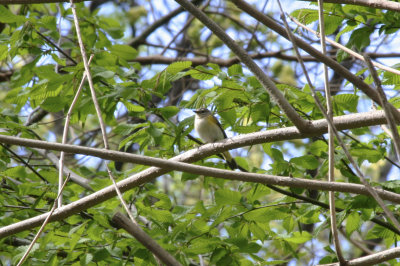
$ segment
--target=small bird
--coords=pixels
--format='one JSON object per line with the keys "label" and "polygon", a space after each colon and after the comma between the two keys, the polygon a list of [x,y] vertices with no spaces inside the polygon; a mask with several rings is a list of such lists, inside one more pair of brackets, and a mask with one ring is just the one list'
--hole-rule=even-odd
{"label": "small bird", "polygon": [[[194,127],[197,132],[202,140],[207,143],[211,143],[227,138],[226,134],[218,120],[211,112],[211,111],[206,108],[201,108],[194,111],[196,113],[195,117]],[[228,150],[222,154],[227,163],[229,167],[233,170],[239,167],[236,162],[232,157]]]}

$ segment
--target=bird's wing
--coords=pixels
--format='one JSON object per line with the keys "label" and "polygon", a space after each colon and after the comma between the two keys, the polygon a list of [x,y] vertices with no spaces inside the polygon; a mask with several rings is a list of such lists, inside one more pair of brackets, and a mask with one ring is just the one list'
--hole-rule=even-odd
{"label": "bird's wing", "polygon": [[222,127],[222,126],[218,120],[217,118],[214,117],[216,116],[212,116],[213,121],[216,123],[221,130],[223,134],[224,138],[227,138],[227,136],[223,128]]}

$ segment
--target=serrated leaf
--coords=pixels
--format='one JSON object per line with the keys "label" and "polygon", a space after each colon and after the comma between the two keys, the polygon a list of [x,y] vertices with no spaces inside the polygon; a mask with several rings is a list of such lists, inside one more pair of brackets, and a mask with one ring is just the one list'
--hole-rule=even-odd
{"label": "serrated leaf", "polygon": [[220,189],[216,191],[215,196],[215,200],[218,205],[223,205],[227,204],[230,205],[239,204],[240,200],[242,196],[240,192],[226,189]]}
{"label": "serrated leaf", "polygon": [[193,78],[201,80],[209,80],[213,78],[219,73],[214,70],[211,70],[206,68],[202,66],[198,66],[194,69],[189,70],[186,74],[191,75]]}
{"label": "serrated leaf", "polygon": [[364,48],[370,45],[370,35],[373,31],[371,28],[367,27],[362,27],[364,28],[360,28],[353,31],[346,46],[350,47],[354,46],[359,50],[361,51]]}
{"label": "serrated leaf", "polygon": [[310,145],[310,150],[309,148],[310,153],[311,153],[316,156],[321,156],[322,154],[327,152],[328,148],[328,144],[325,142],[321,140],[317,140]]}
{"label": "serrated leaf", "polygon": [[122,101],[124,105],[127,109],[128,111],[135,112],[141,112],[145,111],[145,108],[141,106],[137,105],[134,104],[128,101]]}
{"label": "serrated leaf", "polygon": [[138,53],[134,48],[128,45],[124,45],[116,44],[110,48],[111,53],[128,61],[131,60],[135,59],[137,57]]}
{"label": "serrated leaf", "polygon": [[330,35],[334,33],[338,28],[338,27],[342,26],[343,22],[343,17],[339,16],[335,16],[325,15],[324,18],[325,33],[326,35]]}
{"label": "serrated leaf", "polygon": [[318,11],[314,9],[299,9],[292,12],[291,15],[296,18],[301,22],[307,25],[313,22],[318,20],[319,16],[318,15]]}
{"label": "serrated leaf", "polygon": [[302,167],[303,168],[312,170],[316,169],[319,165],[318,159],[311,155],[303,155],[305,156],[296,157],[291,159],[290,162],[297,165]]}
{"label": "serrated leaf", "polygon": [[166,119],[170,118],[174,116],[178,113],[180,109],[178,107],[174,106],[165,106],[167,107],[162,107],[157,109]]}
{"label": "serrated leaf", "polygon": [[383,156],[380,151],[364,148],[354,148],[350,150],[350,154],[353,156],[358,158],[360,162],[361,161],[366,160],[372,163],[376,163],[377,162],[384,157]]}
{"label": "serrated leaf", "polygon": [[147,207],[143,209],[144,213],[153,220],[157,222],[164,223],[172,224],[173,222],[173,218],[171,212],[166,210],[161,210],[153,208],[149,208]]}
{"label": "serrated leaf", "polygon": [[357,112],[357,107],[359,98],[357,95],[351,94],[338,94],[340,95],[335,95],[333,98],[334,103],[336,103],[341,109],[350,111],[351,112]]}
{"label": "serrated leaf", "polygon": [[240,75],[244,74],[243,73],[242,66],[239,64],[235,64],[233,65],[228,68],[228,72],[229,76]]}
{"label": "serrated leaf", "polygon": [[192,63],[191,61],[177,61],[179,62],[175,62],[169,65],[166,69],[167,72],[173,75],[176,74],[181,71],[190,67],[191,67]]}
{"label": "serrated leaf", "polygon": [[13,14],[10,10],[3,5],[0,5],[0,22],[3,23],[13,23],[17,22],[18,23],[22,23],[26,21],[27,19],[23,16]]}
{"label": "serrated leaf", "polygon": [[360,228],[361,224],[361,220],[359,215],[356,211],[352,211],[348,216],[346,220],[346,232],[349,237],[355,230],[356,230]]}
{"label": "serrated leaf", "polygon": [[285,237],[284,240],[289,242],[297,244],[301,244],[306,242],[312,239],[312,235],[306,231],[302,231],[301,233],[299,232],[293,232],[292,236],[290,237]]}

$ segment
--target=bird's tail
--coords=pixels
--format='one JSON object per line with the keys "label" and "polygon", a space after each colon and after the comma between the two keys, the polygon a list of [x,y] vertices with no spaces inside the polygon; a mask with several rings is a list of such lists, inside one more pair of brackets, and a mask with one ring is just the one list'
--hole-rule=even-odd
{"label": "bird's tail", "polygon": [[233,170],[238,169],[238,165],[234,159],[231,155],[229,151],[227,151],[222,154],[226,162],[230,169],[231,168]]}

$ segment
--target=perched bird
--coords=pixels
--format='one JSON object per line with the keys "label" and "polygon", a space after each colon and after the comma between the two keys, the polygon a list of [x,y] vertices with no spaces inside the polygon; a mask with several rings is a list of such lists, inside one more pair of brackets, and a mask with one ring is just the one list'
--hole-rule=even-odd
{"label": "perched bird", "polygon": [[[201,108],[194,111],[196,115],[195,116],[195,120],[194,127],[197,132],[202,140],[207,143],[211,143],[227,138],[226,134],[218,120],[211,112],[211,111],[206,108]],[[236,162],[232,157],[228,150],[222,154],[227,163],[229,167],[233,170],[237,168],[238,166]]]}

